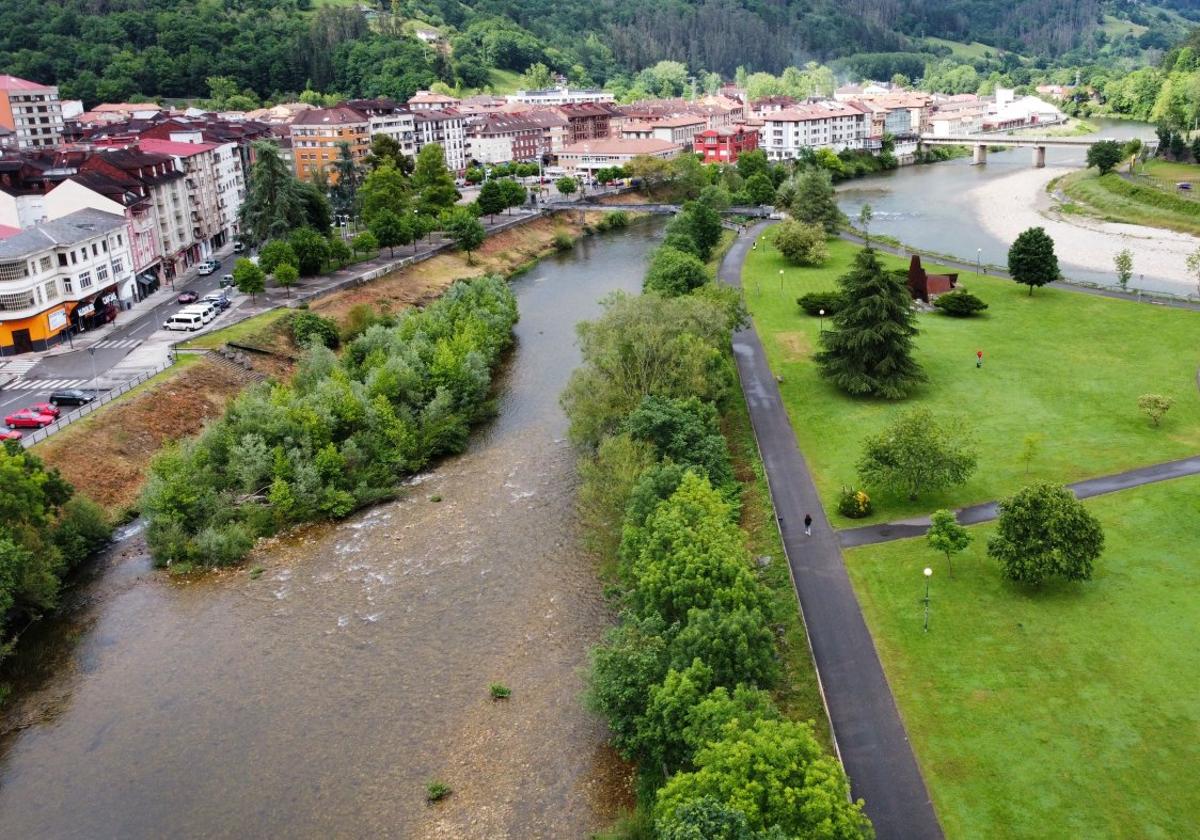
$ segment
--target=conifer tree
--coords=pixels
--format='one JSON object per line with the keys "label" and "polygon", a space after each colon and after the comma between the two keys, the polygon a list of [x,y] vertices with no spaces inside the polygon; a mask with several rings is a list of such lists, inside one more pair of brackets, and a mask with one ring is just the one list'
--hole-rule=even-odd
{"label": "conifer tree", "polygon": [[907,396],[914,386],[926,378],[918,363],[913,359],[913,337],[918,333],[909,293],[903,281],[880,266],[873,249],[865,248],[857,254],[852,270],[838,281],[847,304],[833,316],[833,328],[821,334],[823,349],[815,358],[825,378],[849,394],[897,399]]}

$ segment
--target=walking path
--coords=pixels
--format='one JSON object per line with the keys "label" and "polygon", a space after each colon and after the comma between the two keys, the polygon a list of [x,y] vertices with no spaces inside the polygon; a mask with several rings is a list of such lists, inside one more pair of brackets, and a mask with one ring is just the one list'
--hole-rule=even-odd
{"label": "walking path", "polygon": [[[765,469],[783,543],[800,603],[837,749],[849,777],[854,798],[862,798],[880,840],[932,840],[943,835],[873,643],[846,572],[836,535],[827,520],[754,326],[736,332],[733,338],[734,357]],[[736,241],[721,263],[720,281],[740,289],[742,266],[751,244],[769,223],[757,223]],[[802,520],[806,513],[813,516],[813,536],[805,537]]]}
{"label": "walking path", "polygon": [[[1068,485],[1080,499],[1119,491],[1176,478],[1200,474],[1200,455],[1179,460],[1151,465],[1116,474],[1089,479]],[[925,535],[930,523],[928,515],[901,521],[841,530],[836,533],[841,546],[847,548]],[[997,502],[992,501],[956,510],[957,521],[965,525],[977,524],[998,518]]]}

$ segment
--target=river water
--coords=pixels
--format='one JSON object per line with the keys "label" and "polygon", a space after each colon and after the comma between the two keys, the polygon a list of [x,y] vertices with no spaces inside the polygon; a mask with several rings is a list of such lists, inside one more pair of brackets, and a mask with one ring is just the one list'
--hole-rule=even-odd
{"label": "river water", "polygon": [[[521,307],[516,346],[498,383],[498,414],[465,453],[414,479],[404,499],[372,508],[338,524],[315,527],[259,548],[246,568],[179,583],[151,569],[138,537],[118,545],[80,594],[83,606],[38,634],[47,674],[22,687],[10,709],[0,765],[0,835],[6,838],[311,837],[484,838],[578,838],[604,826],[630,797],[630,772],[606,746],[604,725],[580,705],[585,654],[611,620],[591,561],[577,549],[574,460],[557,398],[578,359],[573,325],[599,313],[598,299],[615,289],[637,290],[659,227],[643,223],[621,233],[585,239],[569,254],[549,258],[513,283]],[[425,804],[425,786],[437,778],[454,792],[437,806]],[[512,699],[493,703],[487,689],[495,681],[511,687]],[[266,568],[256,581],[246,571],[256,563]]]}
{"label": "river water", "polygon": [[[1023,211],[1018,230],[1030,225],[1047,224],[1034,210],[1035,200],[1047,204],[1041,184],[1027,183],[1021,175],[1035,176],[1028,147],[989,153],[986,165],[976,166],[969,157],[927,165],[912,166],[844,183],[839,190],[839,206],[853,220],[864,203],[872,205],[871,233],[888,235],[916,248],[958,257],[970,263],[979,259],[982,264],[1006,265],[1010,238],[1000,236],[987,217]],[[1066,228],[1060,228],[1059,258],[1063,272],[1070,278],[1092,283],[1109,284],[1114,280],[1108,251],[1100,261],[1084,259],[1080,247],[1072,247]],[[1118,120],[1091,119],[1098,127],[1097,135],[1110,139],[1154,138],[1152,125]],[[1047,148],[1045,176],[1056,170],[1085,168],[1085,149]],[[1135,251],[1135,265],[1147,261],[1155,246],[1154,241],[1112,236],[1112,252],[1128,246]],[[1148,270],[1140,285],[1144,288],[1180,292],[1179,283]],[[993,189],[1002,181],[1014,184],[1011,191]],[[1088,231],[1089,243],[1102,235]],[[1141,248],[1146,250],[1146,259],[1136,259]]]}

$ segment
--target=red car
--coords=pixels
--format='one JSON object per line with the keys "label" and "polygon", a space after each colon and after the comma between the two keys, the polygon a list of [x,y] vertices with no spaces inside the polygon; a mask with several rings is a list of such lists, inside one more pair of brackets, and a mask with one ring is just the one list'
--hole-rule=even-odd
{"label": "red car", "polygon": [[38,413],[49,415],[55,418],[60,417],[60,409],[55,405],[43,402],[35,404],[29,407],[29,410]]}
{"label": "red car", "polygon": [[23,438],[22,433],[18,431],[5,429],[0,429],[0,442],[10,440],[17,441]]}
{"label": "red car", "polygon": [[51,424],[56,420],[53,416],[34,411],[26,408],[9,415],[5,419],[5,423],[11,430],[19,427],[30,428],[41,428]]}
{"label": "red car", "polygon": [[190,304],[196,302],[199,298],[198,293],[189,289],[181,292],[177,297],[178,304]]}

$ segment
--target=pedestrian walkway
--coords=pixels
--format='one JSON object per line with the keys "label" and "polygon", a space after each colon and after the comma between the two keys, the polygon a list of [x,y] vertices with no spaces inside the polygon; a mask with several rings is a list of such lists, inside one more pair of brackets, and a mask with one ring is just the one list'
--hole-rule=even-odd
{"label": "pedestrian walkway", "polygon": [[[783,543],[800,603],[837,749],[850,780],[853,797],[862,798],[880,840],[935,840],[943,835],[873,643],[846,572],[835,532],[828,522],[754,326],[736,332],[733,338],[734,357],[765,469]],[[738,239],[722,261],[719,280],[740,289],[742,266],[752,243],[769,223],[759,223]],[[804,515],[812,514],[812,537],[805,536]]]}
{"label": "pedestrian walkway", "polygon": [[0,374],[19,376],[27,372],[39,362],[42,358],[36,356],[32,357],[27,357],[24,356],[7,361],[0,361]]}
{"label": "pedestrian walkway", "polygon": [[119,340],[103,340],[93,345],[95,349],[131,349],[136,347],[142,343],[142,339],[123,339]]}
{"label": "pedestrian walkway", "polygon": [[89,382],[86,378],[66,378],[62,379],[18,379],[5,386],[5,390],[55,390],[80,387]]}

